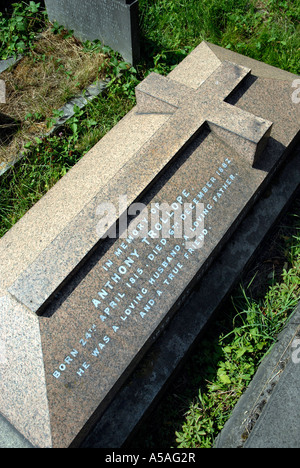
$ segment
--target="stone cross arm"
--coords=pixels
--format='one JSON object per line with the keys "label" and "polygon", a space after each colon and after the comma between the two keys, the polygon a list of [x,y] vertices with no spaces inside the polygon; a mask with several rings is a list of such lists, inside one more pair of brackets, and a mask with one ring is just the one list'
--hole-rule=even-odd
{"label": "stone cross arm", "polygon": [[272,123],[230,104],[224,101],[250,73],[250,69],[228,62],[223,62],[211,76],[196,90],[188,87],[169,78],[164,77],[155,73],[150,74],[136,89],[138,113],[161,113],[170,114],[170,118],[159,133],[159,139],[164,141],[164,135],[170,142],[172,138],[172,147],[178,139],[178,152],[183,144],[184,140],[188,141],[197,133],[204,123],[208,123],[210,129],[214,132],[236,151],[247,159],[253,165],[265,147],[272,128]]}

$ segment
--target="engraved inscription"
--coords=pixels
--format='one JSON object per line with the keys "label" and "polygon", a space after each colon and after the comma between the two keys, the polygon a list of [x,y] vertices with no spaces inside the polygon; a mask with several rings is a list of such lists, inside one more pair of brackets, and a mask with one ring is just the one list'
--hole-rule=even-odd
{"label": "engraved inscription", "polygon": [[[130,340],[130,334],[134,335],[134,330],[145,324],[156,315],[160,308],[161,300],[172,303],[173,291],[196,262],[203,261],[207,253],[207,249],[200,250],[205,243],[209,245],[214,234],[214,226],[212,220],[220,210],[223,200],[230,198],[232,189],[238,190],[240,178],[233,158],[226,158],[217,165],[207,179],[198,187],[193,183],[183,188],[169,200],[171,209],[164,217],[159,217],[158,203],[152,203],[151,214],[154,215],[157,206],[157,224],[150,226],[144,212],[129,227],[127,237],[117,241],[114,247],[104,256],[95,273],[99,278],[98,288],[86,299],[92,307],[91,322],[86,324],[81,337],[74,341],[70,349],[66,349],[61,362],[57,362],[52,372],[53,378],[59,382],[67,373],[70,380],[70,373],[82,379],[110,352],[115,355],[113,348],[119,345],[118,336],[125,331],[125,340]],[[190,237],[197,231],[197,236],[186,246],[185,239],[173,239],[176,226],[176,212],[181,212],[181,218],[194,212],[198,206],[202,207],[190,226]],[[168,223],[168,237],[160,237],[163,223]],[[196,229],[201,222],[205,226],[200,232]],[[83,292],[87,293],[83,283]]]}

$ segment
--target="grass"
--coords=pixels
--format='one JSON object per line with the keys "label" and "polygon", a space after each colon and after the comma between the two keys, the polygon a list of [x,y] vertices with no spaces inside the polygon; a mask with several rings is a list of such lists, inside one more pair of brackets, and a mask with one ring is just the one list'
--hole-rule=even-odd
{"label": "grass", "polygon": [[[107,49],[102,50],[107,54],[105,66],[111,79],[107,92],[89,104],[83,112],[77,109],[75,115],[59,135],[43,138],[30,148],[26,157],[0,179],[0,236],[4,235],[25,213],[35,203],[106,133],[135,105],[134,87],[152,70],[165,75],[204,39],[294,73],[300,73],[300,38],[299,29],[300,7],[299,2],[284,0],[179,0],[140,0],[142,43],[142,59],[135,68],[124,63],[118,55]],[[185,370],[174,384],[148,424],[141,428],[134,444],[134,448],[211,447],[215,438],[228,418],[232,409],[252,378],[261,360],[274,341],[299,299],[300,255],[300,204],[299,199],[286,221],[280,228],[269,249],[250,275],[236,291],[185,366]],[[15,47],[18,41],[6,41],[6,49]],[[24,39],[20,39],[26,46],[32,39]],[[90,43],[91,48],[99,46]]]}
{"label": "grass", "polygon": [[87,50],[73,35],[63,30],[56,32],[49,25],[44,31],[40,33],[38,39],[34,42],[30,51],[17,65],[2,73],[1,78],[6,82],[6,104],[0,107],[5,115],[0,128],[1,136],[0,163],[4,162],[8,163],[16,158],[31,142],[47,133],[53,121],[53,114],[73,97],[80,94],[86,88],[97,80],[105,78],[105,54],[100,51]]}
{"label": "grass", "polygon": [[213,43],[297,74],[300,72],[300,9],[299,2],[272,0],[255,1],[247,0],[182,0],[178,2],[167,0],[139,0],[142,12],[142,25],[144,37],[144,48],[150,60],[158,55],[171,66],[176,63],[203,40],[206,40]]}
{"label": "grass", "polygon": [[74,116],[68,122],[60,133],[42,139],[29,150],[26,156],[0,178],[0,238],[63,176],[67,173],[70,168],[91,148],[131,109],[133,104],[122,96],[109,93],[98,98],[97,103],[91,101],[84,111],[77,108]]}

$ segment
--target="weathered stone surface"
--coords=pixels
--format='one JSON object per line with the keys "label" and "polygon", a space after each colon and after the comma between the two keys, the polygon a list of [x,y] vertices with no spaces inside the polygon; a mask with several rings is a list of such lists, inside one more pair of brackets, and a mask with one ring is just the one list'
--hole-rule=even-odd
{"label": "weathered stone surface", "polygon": [[73,30],[76,36],[83,40],[91,40],[99,39],[104,44],[119,52],[128,63],[134,63],[138,61],[140,55],[139,32],[138,0],[86,0],[82,1],[74,0],[45,0],[45,3],[50,21],[56,21],[68,29]]}
{"label": "weathered stone surface", "polygon": [[[286,80],[256,77],[239,64],[212,58],[212,48],[203,43],[193,55],[195,82],[189,69],[191,59],[183,61],[176,76],[176,68],[168,78],[152,76],[137,88],[138,105],[37,204],[0,242],[1,293],[4,330],[10,330],[11,314],[20,318],[8,339],[10,344],[6,353],[6,389],[0,402],[1,411],[30,441],[39,446],[65,447],[80,442],[116,394],[126,379],[192,290],[275,174],[296,142],[299,131],[299,108],[291,100],[291,75],[285,74]],[[151,207],[158,220],[150,227],[144,219],[145,210],[137,223],[134,219],[126,236],[115,239],[100,240],[99,231],[101,203],[110,202],[118,208],[119,195],[127,196],[119,215],[137,201]],[[21,421],[14,413],[12,397],[7,397],[18,388],[19,371],[13,372],[15,342],[20,335],[32,342],[37,357],[42,349],[44,375],[41,370],[41,356],[35,359],[33,370],[22,375],[22,387],[39,389],[43,404],[36,409],[38,415],[35,428],[30,423],[36,402],[27,402],[23,390],[18,396],[18,406],[23,408]],[[179,224],[178,212],[184,216],[197,212],[198,220],[194,217],[188,233],[196,236],[191,239],[160,236],[162,226]],[[207,54],[212,73],[206,69],[204,80],[197,75],[197,56],[200,68]],[[161,202],[169,203],[169,210],[163,218],[157,208]],[[30,357],[26,351],[21,355],[22,366],[31,368]],[[185,62],[189,85],[183,84]],[[273,125],[270,139],[266,140],[272,121]],[[209,107],[207,100],[211,101],[214,112]],[[111,219],[105,229],[113,225]],[[144,227],[143,237],[138,235]]]}

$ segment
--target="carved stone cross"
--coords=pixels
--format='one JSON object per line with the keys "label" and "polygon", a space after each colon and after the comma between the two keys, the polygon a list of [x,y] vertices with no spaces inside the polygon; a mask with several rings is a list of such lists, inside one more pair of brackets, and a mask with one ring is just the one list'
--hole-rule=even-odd
{"label": "carved stone cross", "polygon": [[178,146],[178,151],[193,138],[205,123],[209,124],[210,129],[241,155],[248,159],[250,163],[254,164],[266,145],[272,128],[272,123],[238,108],[225,101],[228,97],[252,70],[229,62],[223,62],[211,76],[196,90],[188,87],[169,78],[164,77],[155,73],[150,74],[136,89],[138,113],[162,113],[171,114],[172,116],[160,131],[160,141],[165,140],[169,142],[169,146],[173,146],[173,152]]}

